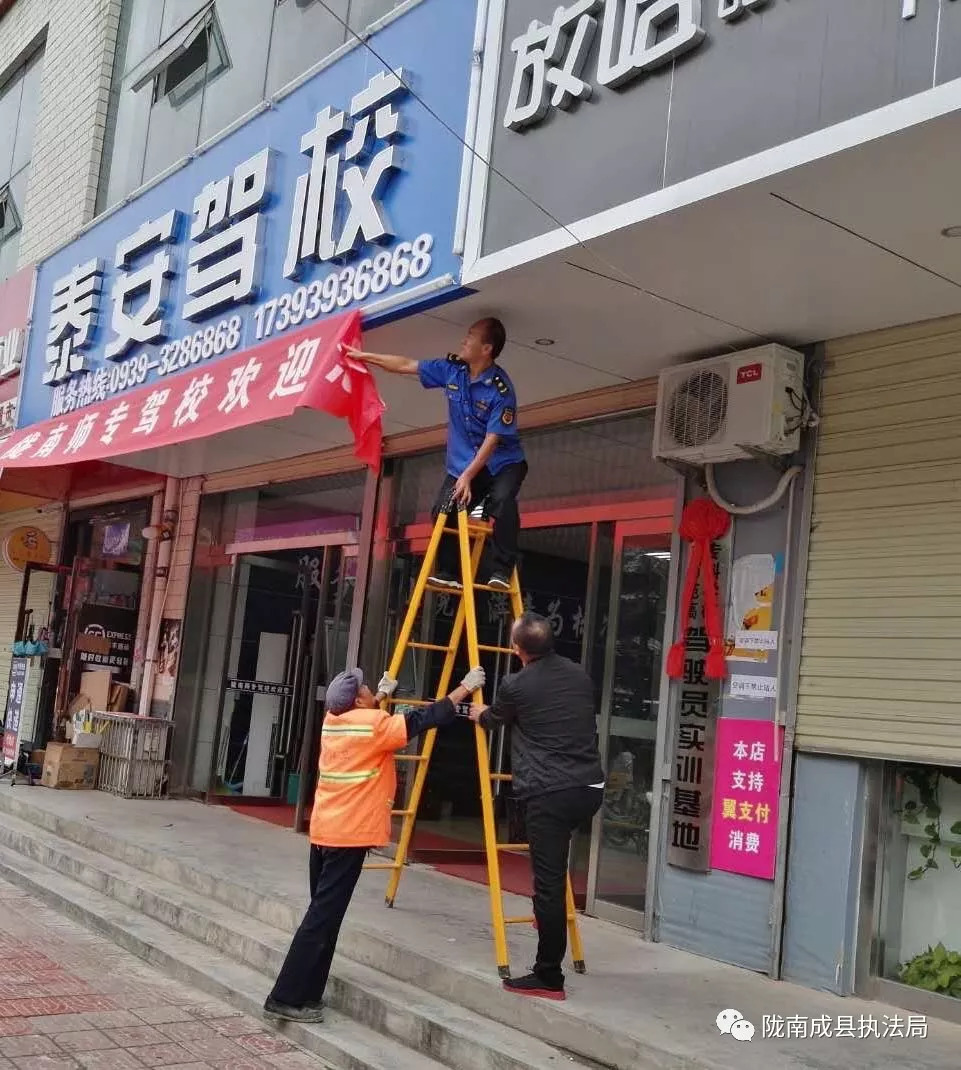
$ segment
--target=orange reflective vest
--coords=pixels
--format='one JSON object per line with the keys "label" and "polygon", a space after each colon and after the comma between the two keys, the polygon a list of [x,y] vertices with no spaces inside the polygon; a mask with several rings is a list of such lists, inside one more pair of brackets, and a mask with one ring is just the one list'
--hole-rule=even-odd
{"label": "orange reflective vest", "polygon": [[391,833],[391,811],[396,790],[396,773],[393,754],[408,743],[406,720],[402,715],[391,715],[380,709],[356,708],[337,715],[327,712],[323,721],[317,785],[310,825],[310,840],[312,844],[331,847],[380,847],[389,844]]}

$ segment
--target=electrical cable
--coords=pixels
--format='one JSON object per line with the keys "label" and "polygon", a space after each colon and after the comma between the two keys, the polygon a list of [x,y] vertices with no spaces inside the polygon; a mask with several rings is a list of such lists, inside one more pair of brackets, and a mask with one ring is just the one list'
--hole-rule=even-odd
{"label": "electrical cable", "polygon": [[707,492],[712,500],[720,507],[734,516],[744,516],[753,515],[767,510],[779,502],[792,482],[804,469],[800,466],[792,466],[784,472],[773,492],[760,501],[751,505],[736,505],[728,502],[720,495],[715,481],[713,464],[705,464],[704,469]]}
{"label": "electrical cable", "polygon": [[[605,268],[619,275],[621,279],[615,279],[654,300],[686,312],[691,312],[728,328],[733,328],[755,337],[763,337],[753,330],[728,322],[722,318],[651,291],[621,267],[606,259],[588,246],[568,225],[564,223],[519,185],[491,163],[435,110],[423,97],[419,95],[406,79],[400,78],[401,84],[435,121],[457,140],[460,145],[468,151],[475,160],[481,163],[548,218],[554,225],[569,235],[581,250]],[[354,29],[346,18],[333,10],[327,0],[319,0],[320,4],[328,13],[339,24],[380,63],[393,72],[394,67],[368,40]],[[737,348],[728,342],[726,347],[733,352]]]}

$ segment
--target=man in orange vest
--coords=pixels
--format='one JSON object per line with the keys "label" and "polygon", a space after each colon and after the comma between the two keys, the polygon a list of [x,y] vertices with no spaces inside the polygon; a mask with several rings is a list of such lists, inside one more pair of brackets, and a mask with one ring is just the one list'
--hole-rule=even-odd
{"label": "man in orange vest", "polygon": [[451,724],[457,715],[456,706],[485,685],[484,669],[472,668],[448,697],[394,716],[380,709],[378,704],[396,689],[397,681],[384,674],[376,695],[366,686],[360,669],[349,670],[334,677],[327,690],[316,791],[310,826],[310,879],[311,901],[263,1011],[268,1018],[314,1024],[323,1020],[322,1001],[340,928],[369,850],[390,843],[392,810],[396,789],[394,754],[427,729]]}

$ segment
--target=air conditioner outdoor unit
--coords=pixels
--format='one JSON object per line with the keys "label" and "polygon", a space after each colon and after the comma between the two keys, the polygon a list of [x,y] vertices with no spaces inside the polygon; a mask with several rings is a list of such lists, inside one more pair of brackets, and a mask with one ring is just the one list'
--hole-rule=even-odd
{"label": "air conditioner outdoor unit", "polygon": [[665,369],[660,375],[653,445],[654,458],[698,465],[727,462],[752,457],[751,450],[778,455],[792,454],[799,448],[803,403],[803,356],[798,352],[774,344]]}

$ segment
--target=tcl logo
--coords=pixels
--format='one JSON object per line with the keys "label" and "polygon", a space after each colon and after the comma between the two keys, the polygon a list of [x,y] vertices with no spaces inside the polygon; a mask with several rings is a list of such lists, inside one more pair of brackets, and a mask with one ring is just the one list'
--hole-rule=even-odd
{"label": "tcl logo", "polygon": [[763,367],[761,363],[753,363],[755,364],[745,365],[738,369],[736,382],[739,385],[756,382],[761,379]]}

